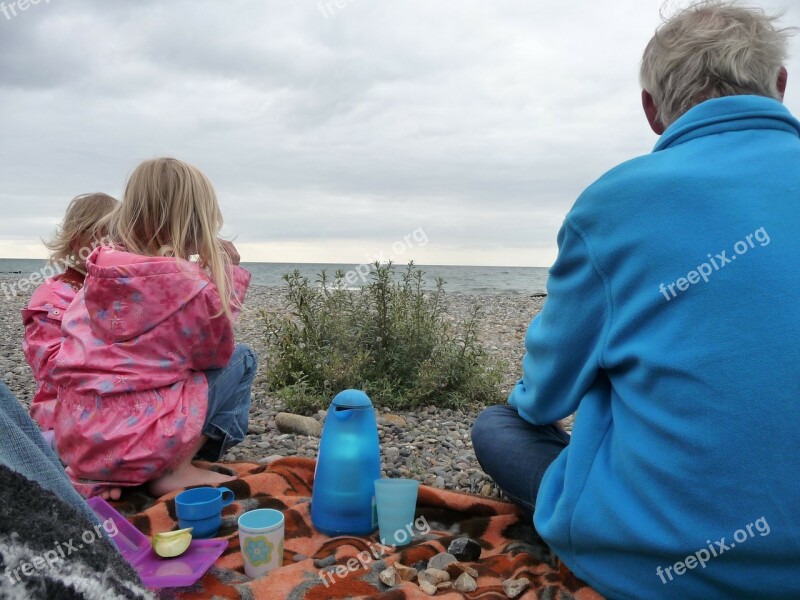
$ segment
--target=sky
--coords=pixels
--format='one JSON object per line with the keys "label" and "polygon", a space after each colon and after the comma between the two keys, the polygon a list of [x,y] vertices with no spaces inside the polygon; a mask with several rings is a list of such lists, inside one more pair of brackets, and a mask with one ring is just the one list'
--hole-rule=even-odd
{"label": "sky", "polygon": [[[641,113],[638,68],[642,51],[665,13],[686,3],[670,0],[600,0],[566,3],[524,0],[93,0],[4,0],[0,14],[0,258],[46,257],[40,240],[52,234],[72,196],[97,190],[121,197],[127,177],[141,160],[172,155],[200,167],[214,184],[225,220],[224,235],[234,240],[244,261],[363,263],[379,258],[422,264],[549,266],[556,257],[556,235],[565,215],[582,190],[615,164],[650,151],[657,140]],[[786,106],[800,116],[800,38],[792,40]],[[761,0],[754,3],[773,13],[786,8],[782,24],[800,27],[800,8],[791,0]]]}

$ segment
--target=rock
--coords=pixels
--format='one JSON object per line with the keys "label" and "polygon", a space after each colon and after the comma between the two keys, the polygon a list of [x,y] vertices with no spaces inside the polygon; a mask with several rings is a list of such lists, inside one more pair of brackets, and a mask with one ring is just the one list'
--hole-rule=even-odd
{"label": "rock", "polygon": [[387,414],[382,417],[381,420],[383,424],[392,425],[403,428],[407,426],[407,422],[406,419],[399,415],[391,414]]}
{"label": "rock", "polygon": [[379,579],[385,584],[390,587],[393,587],[400,584],[402,580],[398,572],[394,566],[391,566],[386,569],[380,572]]}
{"label": "rock", "polygon": [[278,413],[275,418],[275,422],[280,432],[284,434],[289,433],[299,435],[305,435],[318,437],[321,435],[322,427],[320,423],[315,419],[289,413]]}
{"label": "rock", "polygon": [[428,565],[428,569],[446,570],[447,565],[452,563],[457,562],[457,558],[452,554],[446,552],[442,552],[434,556],[429,560]]}
{"label": "rock", "polygon": [[399,563],[398,563],[393,566],[403,581],[413,581],[417,577],[418,573],[417,569],[412,567],[408,567]]}
{"label": "rock", "polygon": [[263,427],[257,425],[253,425],[251,424],[248,428],[248,433],[257,435],[261,435],[265,433],[266,429]]}
{"label": "rock", "polygon": [[301,562],[309,558],[305,555],[297,553],[292,557],[293,562]]}
{"label": "rock", "polygon": [[530,582],[528,579],[523,577],[518,579],[506,579],[502,584],[504,592],[508,598],[516,598],[529,586]]}
{"label": "rock", "polygon": [[419,582],[426,581],[434,585],[450,580],[450,575],[445,571],[434,568],[429,568],[419,573],[418,578]]}
{"label": "rock", "polygon": [[436,585],[437,590],[445,590],[450,589],[453,587],[453,583],[451,581],[447,581],[437,584],[437,587]]}
{"label": "rock", "polygon": [[477,590],[477,583],[474,578],[469,575],[469,574],[465,572],[460,574],[453,584],[453,589],[459,592],[464,593],[468,593]]}
{"label": "rock", "polygon": [[459,562],[455,562],[448,564],[445,570],[449,573],[452,579],[456,579],[463,573],[467,573],[473,578],[477,578],[478,574],[477,570],[463,563]]}
{"label": "rock", "polygon": [[278,460],[283,458],[283,456],[275,454],[269,456],[265,458],[260,459],[258,462],[263,465],[268,465]]}
{"label": "rock", "polygon": [[436,594],[438,590],[436,586],[426,581],[421,581],[419,584],[420,589],[426,594],[432,596]]}
{"label": "rock", "polygon": [[478,560],[481,554],[482,548],[478,542],[468,537],[460,537],[453,540],[448,547],[448,552],[454,556],[459,561],[466,562],[470,562]]}

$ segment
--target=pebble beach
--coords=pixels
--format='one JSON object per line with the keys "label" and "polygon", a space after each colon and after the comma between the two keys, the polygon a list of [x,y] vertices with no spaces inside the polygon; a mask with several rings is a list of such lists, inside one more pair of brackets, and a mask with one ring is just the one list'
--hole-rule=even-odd
{"label": "pebble beach", "polygon": [[[384,474],[390,477],[412,477],[427,485],[496,497],[500,492],[477,463],[470,441],[470,427],[482,407],[466,410],[452,410],[428,406],[414,411],[390,412],[378,410],[378,424]],[[447,294],[447,319],[455,321],[465,318],[473,304],[477,302],[483,310],[478,335],[489,353],[502,361],[504,372],[502,392],[504,398],[519,378],[524,346],[524,336],[531,319],[541,308],[544,298],[521,295],[487,295]],[[262,359],[254,388],[248,437],[223,458],[228,461],[268,462],[278,456],[317,456],[319,437],[281,433],[275,422],[276,414],[287,411],[285,405],[268,391]],[[0,315],[0,375],[19,400],[27,406],[36,388],[21,349],[23,331],[20,313],[30,297],[30,292],[6,297]],[[252,346],[263,359],[268,351],[260,315],[262,310],[284,311],[282,288],[251,286],[237,329],[237,341]],[[14,284],[20,276],[2,275],[0,283]],[[312,417],[324,423],[325,412],[321,411]],[[565,422],[568,431],[571,423]]]}

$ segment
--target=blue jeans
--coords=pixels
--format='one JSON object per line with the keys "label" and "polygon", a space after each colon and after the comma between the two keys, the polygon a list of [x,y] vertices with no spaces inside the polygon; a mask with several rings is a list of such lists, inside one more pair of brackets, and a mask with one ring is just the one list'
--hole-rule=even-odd
{"label": "blue jeans", "polygon": [[55,453],[42,436],[36,424],[32,421],[27,412],[8,389],[4,382],[0,381],[0,457],[0,463],[12,470],[39,484],[42,488],[47,489],[95,524],[99,523],[98,518],[74,489]]}
{"label": "blue jeans", "polygon": [[569,444],[570,436],[558,425],[536,426],[524,420],[512,405],[495,405],[481,412],[473,425],[471,436],[476,457],[482,468],[512,501],[522,507],[526,515],[532,518],[537,495],[542,479],[547,468]]}
{"label": "blue jeans", "polygon": [[251,391],[258,363],[256,354],[249,346],[237,344],[227,367],[204,372],[208,383],[208,408],[202,433],[209,438],[197,455],[200,459],[215,462],[220,460],[227,450],[243,441],[247,433],[251,398]]}

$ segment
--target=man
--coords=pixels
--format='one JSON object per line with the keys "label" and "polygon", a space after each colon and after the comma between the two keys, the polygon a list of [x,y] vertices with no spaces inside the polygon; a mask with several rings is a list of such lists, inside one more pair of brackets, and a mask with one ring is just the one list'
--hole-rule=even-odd
{"label": "man", "polygon": [[[800,588],[800,431],[800,124],[783,105],[787,33],[761,11],[725,2],[705,2],[689,7],[664,23],[646,47],[641,67],[642,101],[646,117],[659,139],[653,153],[619,165],[587,189],[571,209],[558,236],[559,255],[550,272],[547,302],[528,330],[522,376],[505,406],[491,407],[478,417],[472,433],[476,455],[484,468],[513,500],[532,512],[536,530],[575,574],[611,599],[799,598]],[[556,423],[577,410],[571,439]]]}

